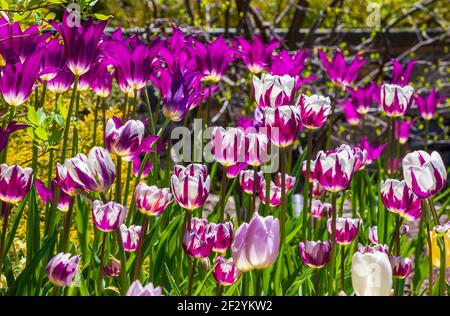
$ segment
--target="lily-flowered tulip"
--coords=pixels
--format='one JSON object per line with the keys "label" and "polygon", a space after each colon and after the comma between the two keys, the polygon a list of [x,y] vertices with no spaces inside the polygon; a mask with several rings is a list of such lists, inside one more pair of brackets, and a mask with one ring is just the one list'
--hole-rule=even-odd
{"label": "lily-flowered tulip", "polygon": [[387,296],[391,295],[392,283],[392,268],[387,254],[377,251],[372,253],[371,252],[363,253],[357,252],[353,255],[352,262],[352,283],[355,293],[359,296]]}
{"label": "lily-flowered tulip", "polygon": [[155,288],[152,282],[148,283],[145,287],[141,284],[139,280],[135,280],[131,285],[128,290],[126,294],[126,296],[163,296],[162,294],[162,290],[160,286],[156,287]]}
{"label": "lily-flowered tulip", "polygon": [[395,137],[399,142],[401,144],[406,144],[408,141],[411,127],[415,124],[415,119],[411,119],[413,120],[402,120],[400,123],[400,127],[398,127],[398,123],[396,120],[394,124],[395,128],[394,133],[395,131]]}
{"label": "lily-flowered tulip", "polygon": [[262,269],[271,266],[275,261],[279,253],[280,239],[280,229],[279,220],[274,218],[273,216],[261,217],[256,211],[249,223],[243,223],[236,232],[235,238],[232,245],[232,255],[234,263],[237,268],[244,272],[256,269]]}
{"label": "lily-flowered tulip", "polygon": [[424,120],[431,120],[435,116],[437,107],[444,99],[444,97],[440,96],[438,90],[436,89],[432,89],[429,93],[428,95],[420,94],[417,95],[415,101],[419,110],[420,115],[421,115]]}
{"label": "lily-flowered tulip", "polygon": [[392,267],[392,271],[393,277],[394,277],[402,279],[406,278],[410,273],[412,270],[412,262],[410,258],[404,258],[400,256],[391,256],[390,258],[390,262]]}
{"label": "lily-flowered tulip", "polygon": [[17,122],[13,121],[9,123],[5,129],[1,126],[0,127],[0,152],[5,148],[8,142],[9,136],[16,131],[23,129],[27,127],[27,125],[21,124],[17,124]]}
{"label": "lily-flowered tulip", "polygon": [[347,99],[343,101],[342,100],[338,100],[338,102],[342,109],[346,120],[351,126],[357,126],[361,122],[362,116],[356,110],[354,106],[350,100]]}
{"label": "lily-flowered tulip", "polygon": [[144,137],[145,127],[141,121],[135,120],[130,120],[123,124],[119,118],[115,117],[109,119],[106,125],[105,136],[105,146],[110,152],[122,157],[126,161],[131,161],[143,152],[152,152],[151,146],[156,141],[157,137],[155,136]]}
{"label": "lily-flowered tulip", "polygon": [[320,151],[317,155],[315,162],[314,169],[315,176],[317,180],[327,191],[336,192],[344,190],[348,185],[355,171],[356,162],[356,158],[351,148],[347,145],[343,145],[335,150],[324,151]]}
{"label": "lily-flowered tulip", "polygon": [[234,284],[239,278],[242,272],[234,265],[233,258],[225,259],[220,255],[215,262],[215,267],[213,271],[213,275],[216,282],[222,285],[227,286]]}
{"label": "lily-flowered tulip", "polygon": [[297,136],[301,126],[301,122],[300,111],[298,107],[294,106],[290,106],[286,105],[275,108],[266,108],[264,115],[264,125],[268,128],[268,132],[269,138],[273,144],[279,147],[288,147],[293,143]]}
{"label": "lily-flowered tulip", "polygon": [[227,222],[225,223],[221,223],[217,224],[213,223],[210,224],[210,228],[211,232],[214,236],[214,240],[213,251],[222,253],[226,251],[230,246],[233,240],[234,233],[233,226],[232,222]]}
{"label": "lily-flowered tulip", "polygon": [[228,167],[237,163],[245,161],[245,134],[241,128],[231,128],[215,127],[212,133],[212,140],[211,138],[212,149],[211,151],[215,159],[216,160],[225,167]]}
{"label": "lily-flowered tulip", "polygon": [[105,204],[98,200],[93,202],[92,209],[93,221],[96,227],[100,230],[104,232],[110,232],[115,230],[121,225],[125,218],[126,214],[126,207],[118,203],[112,201]]}
{"label": "lily-flowered tulip", "polygon": [[378,230],[377,226],[373,226],[368,228],[368,237],[369,241],[373,244],[377,244],[379,243],[378,234]]}
{"label": "lily-flowered tulip", "polygon": [[85,154],[77,154],[77,157],[66,159],[65,163],[64,163],[71,177],[82,189],[93,192],[106,192],[114,182],[116,175],[116,169],[109,153],[106,149],[99,147],[93,147],[87,157]]}
{"label": "lily-flowered tulip", "polygon": [[327,265],[330,260],[331,250],[331,241],[311,241],[307,240],[304,242],[299,242],[299,254],[305,264],[310,267],[315,268],[321,268]]}
{"label": "lily-flowered tulip", "polygon": [[439,153],[435,151],[431,153],[431,155],[424,151],[418,150],[420,151],[415,151],[405,156],[402,163],[404,179],[409,188],[421,199],[425,199],[433,196],[440,192],[445,186],[447,178],[447,174],[445,166]]}
{"label": "lily-flowered tulip", "polygon": [[363,154],[365,158],[365,164],[368,165],[372,164],[375,160],[376,161],[381,154],[386,145],[386,144],[372,146],[368,141],[368,139],[362,136],[361,141],[359,147],[363,152]]}
{"label": "lily-flowered tulip", "polygon": [[74,76],[72,72],[65,66],[64,65],[63,69],[58,72],[56,76],[47,83],[47,90],[48,90],[57,94],[61,94],[69,90],[71,87],[74,81]]}
{"label": "lily-flowered tulip", "polygon": [[131,226],[127,228],[123,223],[120,227],[120,229],[121,233],[123,242],[124,250],[128,252],[132,252],[136,250],[138,247],[142,228],[141,226],[131,225]]}
{"label": "lily-flowered tulip", "polygon": [[244,162],[243,162],[232,165],[226,168],[226,175],[228,179],[233,179],[240,175],[241,171],[245,170],[248,166],[248,164]]}
{"label": "lily-flowered tulip", "polygon": [[398,214],[407,220],[412,221],[418,220],[421,215],[421,204],[420,200],[409,188],[404,180],[400,181],[395,179],[388,179],[383,181],[381,185],[381,198],[384,205],[389,211]]}
{"label": "lily-flowered tulip", "polygon": [[404,86],[404,87],[393,84],[383,84],[381,88],[381,96],[380,96],[384,112],[390,117],[399,117],[404,116],[410,107],[413,101],[414,88],[410,86]]}
{"label": "lily-flowered tulip", "polygon": [[357,79],[360,68],[365,64],[367,59],[361,54],[357,54],[353,59],[349,65],[347,65],[345,58],[342,52],[339,50],[336,51],[331,61],[329,60],[326,52],[319,50],[318,53],[320,59],[325,69],[330,80],[337,85],[341,86],[347,86],[353,82]]}
{"label": "lily-flowered tulip", "polygon": [[327,118],[330,113],[331,106],[329,97],[325,97],[318,95],[306,96],[308,95],[301,95],[298,101],[298,105],[300,109],[301,119],[302,124],[307,128],[312,130],[317,129],[321,127],[325,124]]}
{"label": "lily-flowered tulip", "polygon": [[[343,245],[347,245],[351,243],[355,238],[358,232],[361,221],[360,219],[355,219],[340,217],[336,217],[336,243]],[[330,218],[327,222],[327,226],[329,234],[332,235],[332,221]]]}
{"label": "lily-flowered tulip", "polygon": [[77,272],[80,260],[79,256],[73,256],[69,253],[59,253],[51,259],[48,263],[46,269],[48,278],[54,285],[59,286],[70,286]]}
{"label": "lily-flowered tulip", "polygon": [[208,197],[210,188],[210,178],[207,172],[207,167],[200,164],[191,164],[186,167],[177,164],[174,168],[174,174],[171,178],[171,187],[174,198],[177,203],[184,208],[191,211],[200,207],[201,207]]}
{"label": "lily-flowered tulip", "polygon": [[182,242],[184,250],[188,256],[196,258],[205,258],[209,256],[212,251],[214,244],[215,237],[211,230],[211,227],[208,223],[206,219],[200,219],[195,217],[191,219],[190,228],[186,228],[184,233]]}
{"label": "lily-flowered tulip", "polygon": [[102,62],[95,65],[92,71],[92,78],[90,82],[90,86],[96,95],[102,98],[106,98],[110,95],[112,88],[113,74],[111,69],[111,65],[109,60],[107,60]]}
{"label": "lily-flowered tulip", "polygon": [[263,111],[269,107],[277,107],[285,105],[292,105],[294,92],[295,79],[288,75],[279,76],[263,73],[261,79],[257,76],[253,76],[253,91],[256,102],[259,108]]}
{"label": "lily-flowered tulip", "polygon": [[[273,181],[270,182],[269,199],[269,204],[271,207],[275,207],[279,206],[282,202],[281,196],[281,192],[282,188],[281,187],[276,185]],[[265,204],[266,200],[266,181],[263,179],[261,179],[258,191],[259,195],[260,198],[262,203]]]}
{"label": "lily-flowered tulip", "polygon": [[18,165],[9,166],[5,164],[0,164],[0,200],[6,203],[16,204],[23,200],[30,190],[33,182],[33,170],[30,168],[23,168]]}
{"label": "lily-flowered tulip", "polygon": [[[39,195],[43,203],[46,204],[49,202],[54,203],[55,193],[56,193],[56,189],[58,185],[57,181],[53,179],[51,183],[51,188],[46,187],[41,180],[37,179],[36,182],[36,188]],[[57,205],[58,210],[66,213],[69,209],[70,200],[70,196],[62,190],[60,192],[59,199]]]}
{"label": "lily-flowered tulip", "polygon": [[351,98],[351,102],[353,106],[358,114],[363,115],[367,114],[372,104],[372,100],[374,99],[374,95],[377,91],[377,87],[375,83],[373,83],[365,87],[351,88],[346,89],[350,94]]}
{"label": "lily-flowered tulip", "polygon": [[396,59],[392,59],[391,61],[393,66],[392,77],[392,83],[402,86],[405,86],[409,84],[410,79],[412,72],[413,69],[415,65],[415,61],[413,60],[408,61],[406,65],[404,66],[397,60]]}
{"label": "lily-flowered tulip", "polygon": [[149,186],[142,182],[138,184],[134,193],[134,199],[136,207],[144,214],[152,216],[157,216],[162,214],[165,210],[167,206],[171,201],[172,195],[170,192],[170,189],[166,188],[160,189],[155,186]]}
{"label": "lily-flowered tulip", "polygon": [[333,206],[329,203],[325,203],[320,200],[313,200],[312,202],[311,215],[313,217],[319,219],[330,214],[332,207]]}
{"label": "lily-flowered tulip", "polygon": [[42,57],[41,64],[41,68],[40,79],[44,81],[52,80],[63,67],[64,63],[64,46],[60,43],[58,39],[54,38],[49,41],[45,49],[45,52]]}
{"label": "lily-flowered tulip", "polygon": [[264,70],[268,70],[268,68],[273,51],[282,43],[278,41],[273,40],[267,44],[265,44],[262,37],[258,35],[254,35],[251,42],[239,36],[234,43],[233,43],[238,53],[239,57],[247,67],[252,74],[257,74]]}
{"label": "lily-flowered tulip", "polygon": [[[294,188],[296,182],[296,178],[295,176],[287,175],[286,173],[285,177],[285,181],[286,191],[289,192]],[[280,187],[281,187],[281,173],[278,173],[276,179],[276,185]]]}
{"label": "lily-flowered tulip", "polygon": [[249,165],[254,167],[258,167],[262,165],[268,161],[269,141],[267,135],[263,133],[253,132],[245,132],[245,162]]}
{"label": "lily-flowered tulip", "polygon": [[[241,188],[245,193],[249,194],[253,194],[254,186],[254,170],[249,169],[251,170],[245,170],[241,171],[239,177],[239,181]],[[263,178],[262,172],[258,172],[256,178],[256,189],[258,190],[260,186],[260,183]]]}

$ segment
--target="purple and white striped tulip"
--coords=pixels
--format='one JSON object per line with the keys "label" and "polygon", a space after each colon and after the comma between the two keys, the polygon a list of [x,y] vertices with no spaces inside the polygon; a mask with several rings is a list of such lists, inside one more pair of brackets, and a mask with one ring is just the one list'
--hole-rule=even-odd
{"label": "purple and white striped tulip", "polygon": [[410,258],[404,258],[400,256],[390,256],[390,262],[391,264],[393,277],[399,278],[402,279],[406,278],[411,272],[412,270],[412,262]]}
{"label": "purple and white striped tulip", "polygon": [[388,117],[399,117],[404,116],[410,107],[413,101],[414,88],[410,86],[406,86],[402,87],[394,84],[383,84],[381,88],[381,99],[384,111]]}
{"label": "purple and white striped tulip", "polygon": [[369,241],[373,244],[377,244],[379,243],[378,234],[378,230],[377,226],[373,226],[368,228],[368,237]]}
{"label": "purple and white striped tulip", "polygon": [[216,160],[225,167],[228,167],[237,163],[245,161],[245,135],[242,128],[229,128],[217,127],[213,129],[211,142],[212,146],[211,152]]}
{"label": "purple and white striped tulip", "polygon": [[[250,170],[244,170],[240,172],[239,179],[241,188],[245,193],[253,195],[254,181],[254,170],[248,169]],[[263,178],[263,174],[261,172],[257,172],[256,177],[256,188],[258,191],[261,182]]]}
{"label": "purple and white striped tulip", "polygon": [[70,196],[75,196],[77,193],[78,188],[79,190],[79,185],[74,181],[68,172],[66,167],[64,164],[56,163],[56,177],[55,179],[62,192],[63,192]]}
{"label": "purple and white striped tulip", "polygon": [[244,162],[243,162],[233,165],[226,168],[226,175],[228,179],[233,179],[240,175],[240,172],[247,168],[248,166],[248,164]]}
{"label": "purple and white striped tulip", "polygon": [[213,271],[213,275],[216,282],[222,285],[227,286],[234,284],[239,278],[241,274],[241,272],[236,266],[233,261],[233,258],[225,259],[220,255],[215,262],[215,267]]}
{"label": "purple and white striped tulip", "polygon": [[323,196],[326,190],[324,189],[320,183],[316,180],[315,179],[312,183],[312,196],[316,198]]}
{"label": "purple and white striped tulip", "polygon": [[312,201],[311,216],[315,218],[319,219],[330,214],[332,207],[333,206],[329,203],[325,203],[320,200],[315,199],[315,200]]}
{"label": "purple and white striped tulip", "polygon": [[148,283],[145,287],[141,284],[139,280],[135,280],[131,285],[128,290],[126,294],[126,296],[163,296],[162,294],[162,290],[160,286],[156,287],[155,288],[152,282]]}
{"label": "purple and white striped tulip", "polygon": [[[270,183],[269,205],[272,207],[276,207],[280,205],[282,201],[281,198],[281,192],[282,188],[281,187],[276,185],[272,180]],[[265,204],[266,198],[266,181],[263,179],[261,179],[258,192],[262,203]]]}
{"label": "purple and white striped tulip", "polygon": [[138,247],[142,228],[141,226],[133,225],[127,228],[125,224],[121,224],[120,229],[121,233],[123,242],[124,250],[128,252],[132,252],[136,250]]}
{"label": "purple and white striped tulip", "polygon": [[435,151],[431,153],[431,155],[424,151],[418,150],[420,151],[415,151],[405,156],[402,163],[404,178],[409,188],[421,199],[426,199],[435,195],[443,189],[446,183],[447,177],[446,169],[442,159],[439,153]]}
{"label": "purple and white striped tulip", "polygon": [[[40,179],[36,179],[36,188],[39,195],[43,203],[46,204],[49,202],[54,203],[55,194],[56,194],[57,183],[55,179],[53,179],[51,185],[51,189],[45,186]],[[58,210],[66,213],[69,209],[70,200],[70,196],[61,189],[57,205]]]}
{"label": "purple and white striped tulip", "polygon": [[[296,182],[296,178],[295,176],[287,175],[286,173],[285,177],[285,181],[286,191],[289,192],[294,188]],[[276,179],[276,185],[280,187],[281,187],[281,173],[278,173]]]}
{"label": "purple and white striped tulip", "polygon": [[70,286],[77,272],[80,260],[79,256],[73,256],[69,253],[59,253],[51,259],[48,263],[46,269],[48,278],[54,285],[59,286]]}
{"label": "purple and white striped tulip", "polygon": [[245,162],[249,165],[254,167],[258,167],[262,165],[268,161],[269,140],[266,134],[259,132],[245,132]]}
{"label": "purple and white striped tulip", "polygon": [[268,107],[274,108],[286,105],[291,105],[294,93],[295,80],[296,79],[288,75],[279,76],[266,73],[261,75],[261,79],[255,75],[253,77],[253,91],[257,105],[263,111]]}
{"label": "purple and white striped tulip", "polygon": [[213,251],[222,253],[226,251],[230,246],[233,240],[234,233],[233,226],[232,222],[228,222],[224,223],[218,223],[220,224],[211,223],[210,226],[211,233],[214,235],[214,240]]}
{"label": "purple and white striped tulip", "polygon": [[114,258],[111,258],[106,265],[102,267],[102,271],[105,276],[110,277],[116,277],[120,275],[121,267],[120,261]]}
{"label": "purple and white striped tulip", "polygon": [[171,188],[175,200],[179,205],[188,210],[194,210],[202,206],[208,197],[210,188],[210,178],[207,172],[207,167],[200,164],[191,164],[186,167],[179,165],[174,166],[174,174],[171,178]]}
{"label": "purple and white striped tulip", "polygon": [[212,251],[214,245],[215,235],[211,232],[211,228],[206,219],[200,219],[195,217],[191,219],[190,228],[185,229],[182,242],[183,248],[187,255],[191,257],[198,258],[205,258],[209,256]]}
{"label": "purple and white striped tulip", "polygon": [[96,227],[100,230],[104,232],[110,232],[115,230],[121,225],[125,218],[126,212],[126,207],[118,203],[112,201],[105,204],[98,200],[93,202],[92,209],[93,221]]}
{"label": "purple and white striped tulip", "polygon": [[279,147],[288,147],[293,143],[297,136],[301,127],[301,117],[299,108],[295,106],[284,105],[276,108],[266,108],[264,115],[264,123],[268,130],[269,138],[273,144]]}
{"label": "purple and white striped tulip", "polygon": [[9,166],[5,164],[0,164],[0,200],[6,203],[16,204],[23,200],[30,190],[33,180],[33,170],[30,168],[23,168],[18,165]]}
{"label": "purple and white striped tulip", "polygon": [[331,241],[311,241],[307,240],[304,242],[299,242],[299,254],[305,264],[310,267],[315,268],[321,268],[328,264],[330,260],[331,252]]}
{"label": "purple and white striped tulip", "polygon": [[393,213],[398,214],[407,220],[412,221],[418,220],[421,215],[421,204],[420,200],[409,188],[404,180],[400,181],[395,179],[388,179],[383,181],[381,185],[381,199],[384,205],[389,211]]}
{"label": "purple and white striped tulip", "polygon": [[[347,245],[351,243],[355,239],[358,232],[361,221],[360,219],[355,219],[340,217],[336,217],[336,243],[343,245]],[[327,225],[328,231],[331,236],[332,233],[332,220],[328,218]]]}
{"label": "purple and white striped tulip", "polygon": [[319,95],[315,95],[309,96],[302,94],[299,98],[297,103],[300,109],[301,119],[302,124],[308,129],[314,130],[322,127],[325,123],[329,114],[330,114],[331,106],[330,98]]}
{"label": "purple and white striped tulip", "polygon": [[373,246],[368,245],[364,246],[362,244],[358,243],[357,248],[357,252],[364,254],[365,253],[370,253],[381,252],[387,254],[388,254],[389,250],[389,249],[387,245],[376,244]]}
{"label": "purple and white striped tulip", "polygon": [[171,202],[172,196],[170,189],[166,188],[160,189],[155,186],[149,186],[142,182],[138,184],[134,193],[134,199],[136,207],[144,214],[152,216],[158,216],[162,214],[165,210],[168,204]]}

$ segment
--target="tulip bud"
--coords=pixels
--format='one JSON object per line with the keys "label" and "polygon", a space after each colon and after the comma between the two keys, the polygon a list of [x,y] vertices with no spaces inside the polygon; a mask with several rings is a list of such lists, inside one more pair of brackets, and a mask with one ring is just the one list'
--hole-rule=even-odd
{"label": "tulip bud", "polygon": [[[431,241],[431,253],[433,264],[436,267],[440,267],[441,262],[440,253],[439,243],[439,239],[444,240],[446,252],[446,257],[445,262],[446,268],[450,268],[450,231],[448,228],[446,231],[439,236],[439,234],[434,231],[435,230],[430,231]],[[428,253],[430,252],[428,248]]]}
{"label": "tulip bud", "polygon": [[21,167],[17,165],[9,166],[5,164],[0,164],[0,200],[6,203],[16,204],[20,202],[27,195],[30,190],[32,184],[33,174],[33,170],[30,168],[26,168],[22,169]]}
{"label": "tulip bud", "polygon": [[46,268],[47,272],[47,276],[52,283],[57,286],[70,286],[77,272],[80,260],[79,256],[73,256],[69,253],[59,253],[51,259],[48,263]]}
{"label": "tulip bud", "polygon": [[409,230],[409,226],[405,225],[401,225],[399,233],[401,234],[399,235],[403,235],[408,234]]}
{"label": "tulip bud", "polygon": [[124,249],[125,251],[132,252],[136,250],[138,246],[142,228],[141,226],[131,225],[131,226],[127,228],[123,223],[120,227],[120,229],[122,237]]}
{"label": "tulip bud", "polygon": [[168,188],[159,189],[155,186],[149,186],[142,182],[137,185],[134,195],[134,198],[136,206],[142,213],[148,215],[153,216],[157,216],[162,214],[168,205],[171,201],[172,196]]}
{"label": "tulip bud", "polygon": [[399,278],[403,279],[407,277],[410,273],[412,270],[412,262],[410,258],[405,258],[398,256],[392,256],[390,257],[390,261],[392,268],[392,272],[393,276]]}
{"label": "tulip bud", "polygon": [[306,240],[305,242],[299,242],[299,254],[305,264],[310,267],[315,268],[321,268],[328,264],[330,259],[331,251],[331,242],[329,241],[321,242],[323,241],[310,241]]}
{"label": "tulip bud", "polygon": [[171,187],[174,198],[177,203],[184,208],[191,211],[200,207],[201,207],[206,200],[209,194],[210,184],[210,178],[207,172],[206,166],[198,164],[192,164],[186,167],[178,165],[175,166],[175,173],[171,178]]}
{"label": "tulip bud", "polygon": [[242,272],[234,265],[233,258],[225,259],[221,256],[216,259],[213,274],[215,281],[222,285],[227,286],[234,284],[239,278]]}
{"label": "tulip bud", "polygon": [[[254,186],[253,182],[255,177],[254,176],[254,170],[243,170],[242,172],[241,170],[239,177],[240,185],[243,191],[248,194],[252,195],[253,194]],[[263,176],[261,172],[256,173],[256,188],[258,189],[262,180]]]}
{"label": "tulip bud", "polygon": [[[340,217],[336,217],[336,241],[338,244],[347,245],[351,243],[355,238],[358,232],[361,220],[359,219],[355,219]],[[332,235],[331,218],[327,222],[327,226],[329,234]]]}
{"label": "tulip bud", "polygon": [[212,133],[212,137],[211,141],[212,145],[212,149],[211,151],[215,159],[221,164],[226,167],[233,165],[239,162],[245,162],[245,135],[242,128],[231,128],[225,129],[222,127],[215,127]]}
{"label": "tulip bud", "polygon": [[155,288],[153,284],[154,283],[148,283],[144,288],[142,285],[139,280],[135,280],[131,285],[128,290],[126,294],[126,296],[163,296],[161,287],[159,286]]}
{"label": "tulip bud", "polygon": [[[296,177],[285,174],[285,179],[286,191],[289,192],[294,188],[296,181]],[[281,187],[281,173],[278,173],[276,180],[276,184],[277,186]]]}
{"label": "tulip bud", "polygon": [[312,217],[320,219],[321,218],[324,216],[326,216],[331,213],[332,205],[329,203],[323,203],[322,201],[318,200],[313,200],[312,202],[311,215]]}
{"label": "tulip bud", "polygon": [[57,163],[56,166],[56,177],[55,179],[58,185],[63,192],[70,196],[75,196],[77,192],[76,192],[79,187],[79,186],[72,178],[68,172],[68,171],[65,165]]}
{"label": "tulip bud", "polygon": [[358,252],[363,254],[365,253],[369,253],[382,252],[386,254],[388,254],[389,250],[388,246],[386,245],[377,244],[373,246],[368,246],[370,245],[363,246],[362,244],[358,244],[357,246],[357,250]]}
{"label": "tulip bud", "polygon": [[268,161],[268,154],[269,140],[266,134],[262,133],[250,132],[245,132],[245,162],[249,165],[254,167],[258,167],[262,165]]}
{"label": "tulip bud", "polygon": [[191,228],[185,230],[182,243],[183,244],[183,248],[188,255],[195,258],[204,258],[209,256],[213,249],[215,236],[211,231],[211,228],[208,224],[207,219],[200,219],[194,217],[191,221]]}
{"label": "tulip bud", "polygon": [[108,277],[115,277],[119,276],[121,268],[121,266],[120,261],[114,258],[112,258],[107,264],[106,266],[103,266],[102,271],[103,269],[103,274]]}
{"label": "tulip bud", "polygon": [[328,116],[330,114],[331,106],[330,97],[324,97],[319,95],[315,95],[309,96],[302,94],[298,100],[298,105],[300,109],[301,117],[301,121],[304,126],[309,129],[313,130],[322,127],[325,123]]}
{"label": "tulip bud", "polygon": [[210,224],[210,228],[211,232],[214,236],[214,240],[213,251],[216,252],[225,252],[230,246],[232,242],[233,238],[233,226],[232,222],[227,222],[225,223],[221,223],[217,224],[213,223]]}
{"label": "tulip bud", "polygon": [[[269,204],[271,207],[275,207],[280,205],[282,201],[281,198],[281,187],[280,187],[276,185],[271,181],[270,183],[270,187]],[[260,182],[259,189],[259,196],[261,200],[262,203],[265,204],[266,198],[266,183],[264,179]]]}
{"label": "tulip bud", "polygon": [[378,244],[378,233],[377,226],[373,226],[368,228],[368,238],[370,242],[374,244]]}
{"label": "tulip bud", "polygon": [[100,230],[104,232],[110,232],[115,230],[118,228],[125,218],[126,212],[126,208],[120,204],[115,202],[109,202],[105,204],[98,200],[93,202],[92,213],[95,226]]}

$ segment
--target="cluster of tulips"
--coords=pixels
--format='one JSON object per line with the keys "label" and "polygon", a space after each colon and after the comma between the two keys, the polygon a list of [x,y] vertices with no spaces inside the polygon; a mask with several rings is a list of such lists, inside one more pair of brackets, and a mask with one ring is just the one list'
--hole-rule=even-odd
{"label": "cluster of tulips", "polygon": [[[265,43],[257,35],[250,41],[239,37],[230,44],[222,37],[207,43],[174,27],[170,38],[157,37],[148,42],[138,35],[123,37],[121,29],[105,34],[106,21],[87,20],[76,26],[69,24],[70,14],[66,12],[61,23],[53,21],[22,30],[19,23],[0,18],[0,92],[5,110],[0,131],[0,191],[2,226],[0,245],[0,274],[5,273],[10,294],[101,295],[111,290],[122,295],[215,294],[276,294],[316,295],[387,295],[404,293],[404,281],[425,256],[429,267],[429,295],[433,294],[433,265],[441,268],[436,293],[445,295],[445,269],[450,263],[450,224],[445,222],[445,208],[436,208],[433,199],[449,199],[446,190],[447,171],[439,153],[418,150],[401,157],[401,145],[407,142],[411,122],[404,117],[414,103],[426,123],[434,118],[437,106],[445,99],[434,89],[427,95],[416,94],[409,82],[414,63],[404,66],[394,59],[392,81],[357,87],[359,71],[367,61],[361,53],[348,62],[340,50],[330,59],[325,51],[319,50],[318,57],[336,92],[334,97],[301,93],[301,88],[317,79],[316,74],[305,78],[302,73],[311,52],[304,50],[292,53],[280,48],[280,41]],[[233,127],[215,127],[212,131],[210,155],[215,159],[211,165],[198,163],[172,164],[169,156],[160,159],[171,143],[163,138],[178,121],[189,125],[189,117],[203,117],[202,132],[210,124],[210,106],[226,83],[227,69],[239,60],[249,69],[252,87],[245,116],[240,116]],[[340,105],[348,124],[364,128],[366,113],[377,112],[388,121],[385,145],[373,145],[363,136],[355,146],[345,144],[330,149],[332,127],[338,120],[336,105]],[[88,154],[79,152],[80,94],[87,94],[90,89],[95,96],[92,147]],[[33,139],[32,168],[10,163],[8,138],[25,127]],[[25,267],[17,276],[12,271],[12,245],[24,209],[27,213]],[[123,96],[120,116],[106,117],[107,104],[116,83]],[[426,236],[428,252],[423,252],[423,241],[405,249],[408,222],[420,221],[417,239]],[[40,125],[39,115],[48,110],[45,102],[55,99],[54,121],[47,130]],[[324,131],[326,150],[313,151],[314,134]],[[203,210],[214,187],[220,187],[218,203],[212,209]],[[137,109],[142,96],[147,104],[145,121],[139,119]],[[155,88],[159,97],[155,111],[148,95],[148,86]],[[277,170],[267,171],[268,157],[276,150]],[[45,179],[39,157],[44,154],[50,155]],[[306,135],[304,150],[297,146],[301,135]],[[215,184],[219,167],[223,170],[220,185]],[[230,211],[228,205],[232,195],[235,207]],[[335,97],[340,93],[348,95],[343,101]],[[126,177],[122,177],[122,163],[127,167]],[[104,144],[97,144],[98,135],[103,135]],[[66,94],[71,95],[65,104],[62,100]],[[414,249],[416,258],[408,257]]]}

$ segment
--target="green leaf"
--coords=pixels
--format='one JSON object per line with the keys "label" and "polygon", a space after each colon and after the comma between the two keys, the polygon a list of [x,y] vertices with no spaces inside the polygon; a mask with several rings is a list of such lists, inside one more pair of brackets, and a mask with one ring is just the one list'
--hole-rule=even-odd
{"label": "green leaf", "polygon": [[179,288],[178,287],[171,273],[170,272],[169,268],[168,268],[166,263],[164,263],[165,270],[172,288],[177,296],[181,296],[182,295]]}
{"label": "green leaf", "polygon": [[27,106],[28,109],[27,114],[27,118],[30,123],[36,126],[38,126],[40,123],[40,118],[38,114],[34,108],[33,106]]}
{"label": "green leaf", "polygon": [[93,14],[96,19],[101,20],[107,20],[112,17],[114,16],[110,15],[105,15],[97,13]]}
{"label": "green leaf", "polygon": [[48,140],[48,135],[44,127],[42,125],[40,126],[39,127],[35,129],[36,136],[38,136],[41,140],[46,141]]}

